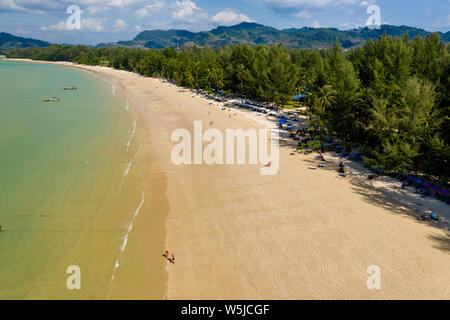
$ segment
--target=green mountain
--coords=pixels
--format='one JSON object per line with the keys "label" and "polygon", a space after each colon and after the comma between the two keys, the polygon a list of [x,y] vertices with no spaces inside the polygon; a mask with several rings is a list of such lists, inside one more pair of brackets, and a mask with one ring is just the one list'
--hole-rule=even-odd
{"label": "green mountain", "polygon": [[[121,41],[113,43],[104,44],[100,44],[96,47],[130,47],[153,48],[161,49],[167,47],[198,46],[202,47],[207,46],[211,46],[215,47],[223,45],[237,44],[239,43],[252,45],[265,44],[269,45],[281,43],[287,47],[296,48],[328,48],[338,40],[344,48],[350,48],[360,45],[370,39],[374,40],[385,33],[389,36],[397,37],[407,34],[412,39],[418,36],[424,37],[430,33],[422,29],[405,26],[400,26],[382,25],[380,29],[376,29],[362,28],[344,31],[333,28],[310,28],[306,27],[298,29],[293,28],[289,29],[280,30],[255,23],[243,23],[228,27],[218,27],[210,31],[196,33],[185,30],[147,30],[140,33],[132,41]],[[450,32],[444,33],[439,32],[441,39],[445,42],[450,42]]]}
{"label": "green mountain", "polygon": [[19,37],[7,33],[1,32],[0,33],[0,53],[15,49],[31,47],[46,47],[50,45],[50,43],[43,41],[38,40]]}

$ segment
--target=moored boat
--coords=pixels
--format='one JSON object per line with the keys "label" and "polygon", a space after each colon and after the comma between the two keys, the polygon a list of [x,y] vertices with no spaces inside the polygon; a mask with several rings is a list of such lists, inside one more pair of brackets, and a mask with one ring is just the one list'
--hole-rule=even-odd
{"label": "moored boat", "polygon": [[42,102],[59,102],[60,100],[61,99],[57,97],[54,97],[50,98],[44,98],[43,97]]}

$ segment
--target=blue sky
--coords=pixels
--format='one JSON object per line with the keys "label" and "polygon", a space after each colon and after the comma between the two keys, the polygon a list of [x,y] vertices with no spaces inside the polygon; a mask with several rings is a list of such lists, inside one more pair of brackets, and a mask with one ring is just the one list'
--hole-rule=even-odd
{"label": "blue sky", "polygon": [[[131,39],[143,29],[164,29],[179,28],[195,31],[209,30],[220,25],[233,25],[244,21],[255,22],[281,29],[286,28],[299,28],[304,26],[319,27],[335,27],[341,29],[349,29],[364,26],[369,16],[366,11],[370,5],[377,5],[381,12],[381,22],[394,25],[406,25],[420,27],[430,31],[450,31],[450,0],[272,0],[223,0],[219,1],[205,0],[0,0],[0,30],[21,36],[30,37],[61,43],[88,44]],[[67,30],[66,21],[69,15],[66,11],[69,5],[78,5],[81,10],[81,30]]]}

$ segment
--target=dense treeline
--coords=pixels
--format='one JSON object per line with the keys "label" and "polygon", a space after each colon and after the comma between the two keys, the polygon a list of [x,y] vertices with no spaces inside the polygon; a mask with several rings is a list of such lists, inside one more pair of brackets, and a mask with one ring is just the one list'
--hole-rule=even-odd
{"label": "dense treeline", "polygon": [[215,48],[194,48],[151,50],[116,48],[95,49],[82,46],[67,46],[55,45],[45,48],[22,49],[10,52],[9,57],[31,58],[36,60],[69,61],[85,64],[107,64],[115,68],[136,72],[143,75],[170,79],[183,86],[211,90],[221,90],[226,93],[243,95],[251,99],[280,106],[288,102],[294,94],[301,93],[307,96],[304,103],[311,117],[312,133],[317,140],[340,139],[349,152],[355,146],[361,150],[367,163],[384,167],[386,171],[397,172],[416,171],[448,181],[450,177],[450,47],[441,42],[437,33],[423,38],[419,37],[411,41],[408,37],[394,38],[383,36],[375,41],[368,41],[364,46],[347,53],[337,44],[328,50],[287,49],[282,46],[255,46],[238,45]]}

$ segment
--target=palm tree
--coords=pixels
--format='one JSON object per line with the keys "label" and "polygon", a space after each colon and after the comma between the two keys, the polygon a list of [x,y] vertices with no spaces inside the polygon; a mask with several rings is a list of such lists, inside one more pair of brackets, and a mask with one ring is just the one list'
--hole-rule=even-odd
{"label": "palm tree", "polygon": [[336,92],[331,85],[324,85],[323,87],[319,88],[316,99],[312,99],[314,100],[316,105],[313,112],[315,113],[317,118],[316,122],[316,126],[319,132],[320,137],[323,138],[325,133],[327,120],[327,108],[331,106],[335,102],[334,97],[335,99]]}
{"label": "palm tree", "polygon": [[322,109],[321,111],[324,115],[326,112],[326,108],[330,106],[331,106],[331,104],[335,102],[334,97],[335,99],[336,92],[332,87],[331,85],[325,85],[319,89],[319,92],[318,97],[321,102]]}

